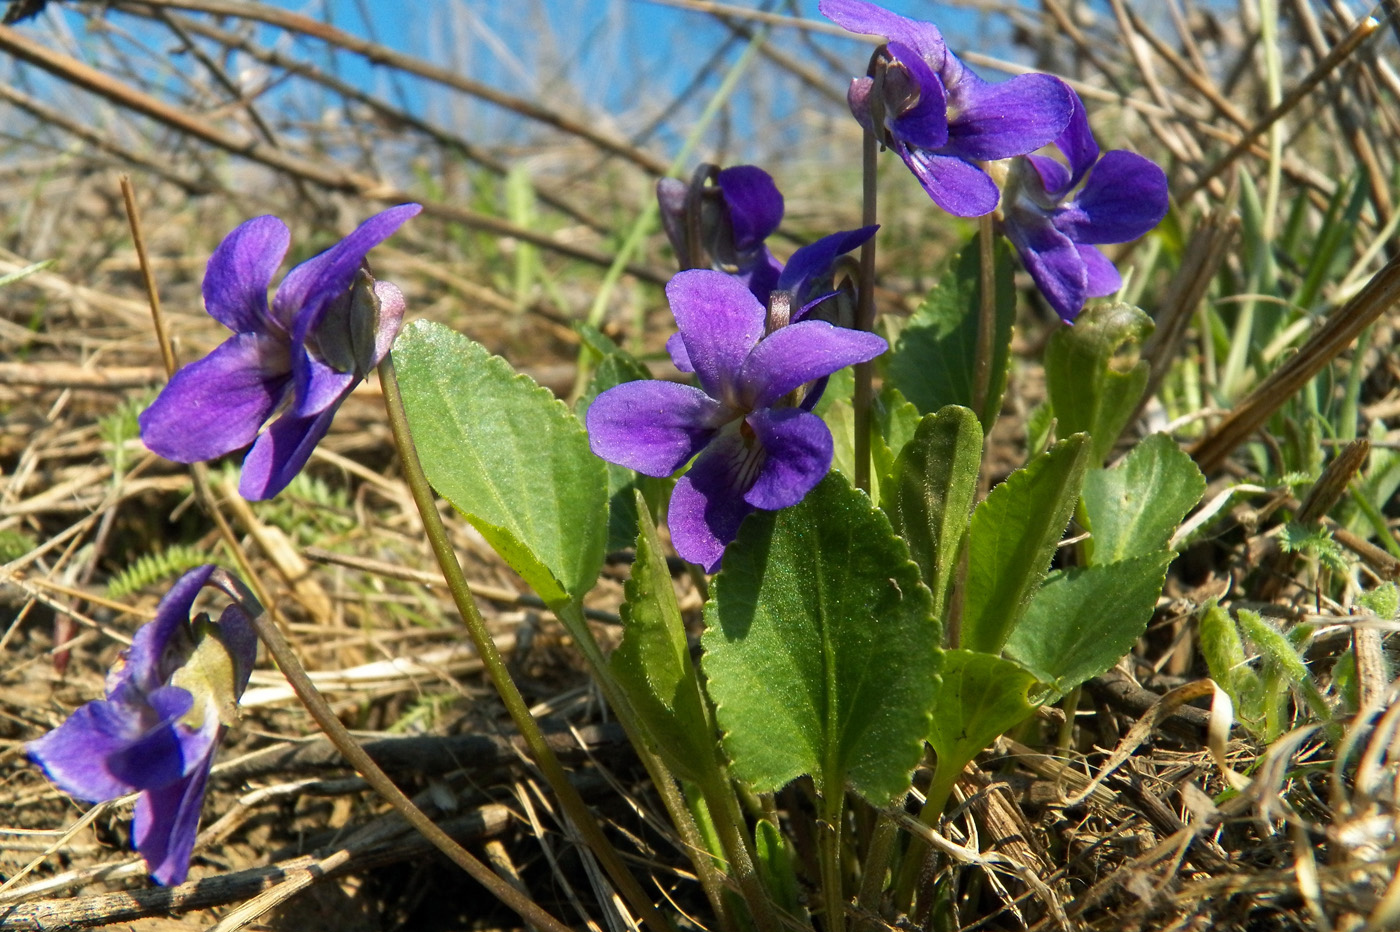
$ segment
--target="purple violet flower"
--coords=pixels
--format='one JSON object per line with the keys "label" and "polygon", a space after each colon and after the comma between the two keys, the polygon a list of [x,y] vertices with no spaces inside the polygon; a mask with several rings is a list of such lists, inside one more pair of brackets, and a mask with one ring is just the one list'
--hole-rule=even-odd
{"label": "purple violet flower", "polygon": [[847,96],[854,117],[869,130],[876,132],[872,110],[883,114],[882,141],[898,153],[935,203],[950,213],[962,217],[979,217],[995,209],[1000,195],[996,184],[977,163],[1023,155],[1048,144],[1064,130],[1073,111],[1069,88],[1057,78],[1042,74],[1025,74],[999,84],[986,83],[949,51],[939,30],[933,24],[910,20],[863,0],[821,0],[819,8],[824,16],[851,32],[886,37],[889,57],[879,102],[869,99],[876,81],[871,76],[854,79]]}
{"label": "purple violet flower", "polygon": [[1117,268],[1092,244],[1128,242],[1151,230],[1168,210],[1168,187],[1164,172],[1147,158],[1121,149],[1100,154],[1081,101],[1072,91],[1073,117],[1055,143],[1068,161],[1068,167],[1049,157],[1032,155],[1013,160],[1008,177],[1003,228],[1043,295],[1063,320],[1072,323],[1088,298],[1112,294],[1122,286]]}
{"label": "purple violet flower", "polygon": [[[162,885],[177,885],[186,879],[213,754],[227,726],[237,715],[236,705],[247,684],[258,646],[247,610],[261,611],[230,575],[207,564],[183,575],[160,603],[154,620],[138,629],[129,648],[107,676],[105,700],[94,700],[77,709],[61,726],[27,745],[29,755],[61,790],[80,800],[99,802],[140,792],[135,809],[133,839],[153,878]],[[222,590],[235,599],[214,623],[204,614],[191,621],[190,612],[199,590],[206,585]]]}
{"label": "purple violet flower", "polygon": [[[764,242],[777,229],[784,212],[784,201],[770,174],[755,166],[743,165],[716,171],[713,166],[704,166],[690,184],[670,177],[658,180],[657,193],[663,226],[684,268],[699,268],[704,257],[691,254],[698,246],[707,250],[714,268],[742,279],[761,302],[775,286],[782,268]],[[704,185],[712,176],[714,188]],[[695,223],[695,230],[687,230],[690,223]]]}
{"label": "purple violet flower", "polygon": [[[155,453],[180,463],[210,460],[252,443],[243,468],[239,492],[253,501],[276,496],[303,467],[345,398],[389,350],[401,324],[405,306],[402,294],[392,283],[375,281],[363,267],[366,254],[422,209],[418,204],[403,204],[378,213],[330,249],[295,267],[282,281],[269,307],[267,292],[289,244],[289,230],[277,216],[262,216],[243,223],[224,239],[210,259],[202,287],[206,311],[235,333],[206,357],[181,368],[139,420],[143,442]],[[277,421],[260,433],[265,422],[280,411]]]}
{"label": "purple violet flower", "polygon": [[768,311],[740,280],[710,269],[678,273],[667,286],[667,295],[679,329],[677,367],[697,373],[700,388],[656,380],[628,382],[599,394],[587,411],[591,449],[600,457],[650,476],[665,478],[696,456],[688,472],[677,481],[670,503],[669,522],[673,544],[681,556],[713,573],[745,516],[756,509],[775,510],[795,505],[828,473],[834,445],[825,423],[810,411],[821,392],[813,390],[797,401],[797,390],[852,364],[869,361],[888,349],[885,341],[874,334],[837,327],[820,320],[802,319],[810,305],[793,314],[794,322],[766,334]]}

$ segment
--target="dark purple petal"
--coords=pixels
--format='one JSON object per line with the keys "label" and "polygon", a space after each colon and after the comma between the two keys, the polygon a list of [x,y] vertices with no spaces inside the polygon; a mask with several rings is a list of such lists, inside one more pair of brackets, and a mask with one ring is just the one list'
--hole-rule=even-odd
{"label": "dark purple petal", "polygon": [[215,458],[251,443],[265,421],[283,401],[291,385],[291,360],[285,344],[274,338],[250,333],[234,335],[205,357],[179,369],[151,405],[138,418],[143,443],[155,453],[176,462],[191,463]]}
{"label": "dark purple petal", "polygon": [[1028,153],[1052,142],[1063,132],[1071,117],[1073,105],[1068,87],[1058,78],[1042,74],[1025,74],[999,84],[985,83],[964,66],[956,86],[944,73],[948,91],[950,113],[957,113],[949,121],[949,140],[945,153],[980,161],[995,160]]}
{"label": "dark purple petal", "polygon": [[677,332],[668,337],[665,345],[675,367],[683,373],[694,373],[694,368],[689,359],[682,336]]}
{"label": "dark purple petal", "polygon": [[156,882],[165,886],[177,885],[186,879],[197,832],[204,794],[220,729],[215,719],[207,733],[202,754],[191,760],[187,776],[163,787],[144,791],[138,799],[135,809],[133,832],[133,844],[146,862],[148,871]]}
{"label": "dark purple petal", "polygon": [[755,509],[743,499],[744,493],[754,480],[762,463],[763,451],[758,444],[746,444],[739,431],[730,431],[715,440],[699,457],[688,472],[677,481],[670,502],[667,520],[674,547],[681,557],[713,573],[718,569],[726,546],[734,539],[744,518]]}
{"label": "dark purple petal", "polygon": [[374,343],[374,352],[372,364],[377,366],[389,352],[401,328],[406,308],[406,302],[400,290],[392,283],[377,280],[374,286],[375,295],[379,302],[379,321]]}
{"label": "dark purple petal", "polygon": [[289,412],[282,415],[258,439],[244,460],[239,487],[240,494],[246,499],[252,501],[269,499],[281,492],[305,465],[316,445],[325,435],[339,406],[338,400],[319,414],[309,417],[298,417]]}
{"label": "dark purple petal", "polygon": [[1086,112],[1077,93],[1066,85],[1070,95],[1072,106],[1071,117],[1065,129],[1055,142],[1069,162],[1071,178],[1060,188],[1052,188],[1047,184],[1047,191],[1057,196],[1078,185],[1084,176],[1099,158],[1100,151],[1089,125]]}
{"label": "dark purple petal", "polygon": [[691,270],[679,273],[669,281],[666,292],[690,361],[703,389],[712,397],[723,400],[727,390],[736,380],[746,357],[764,334],[767,310],[743,283],[723,273],[710,270]]}
{"label": "dark purple petal", "polygon": [[586,418],[591,450],[601,458],[653,477],[668,477],[693,457],[712,439],[720,426],[735,418],[735,414],[697,388],[673,383],[647,380],[624,383],[600,393],[589,407]]}
{"label": "dark purple petal", "polygon": [[888,345],[884,339],[872,333],[836,327],[824,321],[805,320],[779,329],[760,342],[743,366],[740,376],[744,396],[750,409],[766,408],[802,385],[833,373],[849,365],[870,360],[886,351]]}
{"label": "dark purple petal", "polygon": [[367,219],[354,231],[329,249],[294,268],[281,283],[273,300],[273,308],[279,319],[293,321],[292,331],[297,344],[304,344],[308,334],[316,328],[329,303],[348,290],[369,250],[390,236],[409,219],[421,211],[421,205],[409,203],[388,209]]}
{"label": "dark purple petal", "polygon": [[685,225],[690,186],[686,182],[673,178],[660,178],[657,183],[657,197],[661,221],[668,238],[677,254],[684,261],[689,258],[685,253]]}
{"label": "dark purple petal", "polygon": [[1054,159],[1045,156],[1030,155],[1022,157],[1026,164],[1033,168],[1040,183],[1041,191],[1033,193],[1047,202],[1057,204],[1060,199],[1070,188],[1072,177],[1068,168]]}
{"label": "dark purple petal", "polygon": [[109,756],[128,746],[144,732],[139,709],[120,703],[97,700],[79,707],[59,726],[26,746],[29,755],[44,771],[50,780],[64,792],[80,800],[95,802],[117,798],[136,791],[136,787],[111,772],[107,765]]}
{"label": "dark purple petal", "polygon": [[829,430],[820,417],[795,408],[757,410],[747,419],[766,455],[756,481],[744,496],[745,501],[762,510],[776,510],[797,504],[820,482],[830,469],[833,453],[833,441]]}
{"label": "dark purple petal", "polygon": [[991,212],[997,205],[1000,195],[997,185],[981,168],[958,157],[937,154],[924,150],[910,150],[902,146],[897,149],[907,165],[936,204],[950,214],[963,217],[978,217]]}
{"label": "dark purple petal", "polygon": [[1063,320],[1072,321],[1081,309],[1087,296],[1087,270],[1084,261],[1075,245],[1069,238],[1048,223],[1029,225],[1008,225],[1006,231],[1040,291]]}
{"label": "dark purple petal", "polygon": [[194,602],[200,591],[208,582],[216,567],[210,563],[184,573],[159,602],[154,619],[136,630],[130,647],[123,653],[123,664],[109,675],[107,687],[109,697],[114,697],[122,683],[131,683],[141,697],[149,696],[162,686],[185,659],[184,652],[189,646],[183,638]]}
{"label": "dark purple petal", "polygon": [[737,272],[734,277],[745,285],[753,296],[762,304],[766,304],[777,283],[783,268],[766,245],[758,248],[751,261]]}
{"label": "dark purple petal", "polygon": [[188,730],[175,723],[193,707],[194,698],[189,691],[177,686],[167,686],[156,690],[150,697],[150,705],[142,717],[149,718],[149,729],[137,739],[122,747],[108,750],[106,766],[115,777],[139,790],[161,787],[181,778],[185,773],[186,753],[184,735]]}
{"label": "dark purple petal", "polygon": [[1165,175],[1157,165],[1139,154],[1116,149],[1105,154],[1092,169],[1079,196],[1055,217],[1055,226],[1077,243],[1098,244],[1125,242],[1137,238],[1152,229],[1164,216],[1168,207],[1168,190]]}
{"label": "dark purple petal", "polygon": [[869,96],[873,86],[873,79],[869,77],[860,77],[852,80],[847,93],[848,106],[853,116],[860,125],[869,132],[876,132],[870,110]]}
{"label": "dark purple petal", "polygon": [[943,83],[934,70],[909,47],[893,41],[889,47],[899,64],[890,66],[886,73],[885,84],[886,119],[892,135],[912,146],[935,149],[945,145],[949,139],[948,104]]}
{"label": "dark purple petal", "polygon": [[735,249],[743,253],[754,249],[776,230],[784,214],[784,201],[771,176],[756,166],[741,165],[722,170],[717,175],[716,182],[722,193],[729,211]]}
{"label": "dark purple petal", "polygon": [[1091,297],[1102,297],[1114,294],[1122,287],[1122,277],[1112,262],[1096,247],[1088,245],[1077,245],[1077,249],[1086,266],[1087,278],[1086,296]]}
{"label": "dark purple petal", "polygon": [[944,40],[937,28],[931,23],[911,20],[863,0],[820,0],[819,10],[825,17],[853,33],[878,36],[910,45],[936,69],[941,64],[945,48]]}
{"label": "dark purple petal", "polygon": [[210,315],[236,333],[288,334],[290,321],[274,321],[269,311],[267,298],[272,276],[280,265],[290,241],[288,228],[278,217],[267,215],[246,221],[225,237],[209,260],[202,287],[205,306]]}
{"label": "dark purple petal", "polygon": [[776,284],[776,289],[793,292],[798,306],[805,305],[814,295],[815,288],[824,288],[830,281],[833,265],[838,257],[859,247],[871,238],[878,229],[878,224],[854,230],[835,233],[822,238],[795,251],[784,268]]}
{"label": "dark purple petal", "polygon": [[312,417],[339,403],[362,377],[353,371],[340,371],[303,351],[294,358],[293,376],[294,380],[294,400],[289,412],[297,417]]}

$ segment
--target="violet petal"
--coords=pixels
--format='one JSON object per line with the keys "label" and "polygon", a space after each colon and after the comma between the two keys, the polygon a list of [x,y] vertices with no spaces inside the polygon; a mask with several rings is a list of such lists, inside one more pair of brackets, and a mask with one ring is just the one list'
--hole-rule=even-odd
{"label": "violet petal", "polygon": [[1034,170],[1039,179],[1043,193],[1048,200],[1056,203],[1070,189],[1072,177],[1070,170],[1064,165],[1052,158],[1036,155],[1024,156],[1026,161]]}
{"label": "violet petal", "polygon": [[1077,249],[1086,267],[1087,278],[1086,297],[1102,297],[1114,294],[1122,287],[1122,278],[1116,267],[1100,250],[1093,246],[1077,244]]}
{"label": "violet petal", "polygon": [[624,383],[600,393],[590,405],[586,417],[590,448],[598,457],[654,477],[668,477],[693,457],[713,438],[718,428],[736,415],[697,388],[668,382],[647,380]]}
{"label": "violet petal", "polygon": [[752,409],[768,407],[796,388],[853,364],[870,360],[886,351],[888,345],[884,339],[872,333],[837,327],[820,320],[806,320],[778,329],[758,344],[743,366],[740,376],[744,396]]}
{"label": "violet petal", "polygon": [[174,462],[189,463],[213,459],[247,445],[255,438],[261,426],[283,400],[291,383],[291,363],[284,344],[272,337],[251,333],[235,334],[208,355],[179,369],[152,404],[138,416],[142,440],[150,450]]}
{"label": "violet petal", "polygon": [[1069,88],[1059,79],[1045,74],[1024,74],[1002,83],[988,84],[964,67],[964,76],[956,86],[948,82],[950,111],[957,111],[957,116],[950,120],[947,152],[974,160],[995,160],[1028,153],[1050,143],[1064,131],[1073,109]]}
{"label": "violet petal", "polygon": [[300,417],[288,412],[279,417],[255,442],[244,461],[239,488],[240,494],[246,499],[252,501],[269,499],[281,492],[305,465],[318,442],[324,437],[341,402],[337,401],[318,414],[308,417]]}
{"label": "violet petal", "polygon": [[253,333],[270,334],[275,330],[287,334],[289,321],[274,321],[269,311],[267,298],[272,276],[280,265],[290,243],[290,232],[278,217],[267,215],[248,220],[228,234],[211,255],[203,281],[202,289],[205,307],[210,315],[236,333]]}
{"label": "violet petal", "polygon": [[830,431],[820,417],[794,408],[757,410],[746,420],[765,450],[766,456],[756,481],[744,496],[745,501],[759,509],[776,510],[796,505],[820,482],[830,469],[833,453],[833,441]]}
{"label": "violet petal", "polygon": [[832,268],[837,258],[861,246],[873,236],[878,229],[878,224],[851,231],[844,231],[829,235],[800,248],[793,253],[778,279],[775,289],[793,292],[796,297],[796,304],[805,305],[814,296],[811,292],[817,283],[825,284],[830,278]]}
{"label": "violet petal", "polygon": [[312,417],[339,403],[360,380],[360,376],[352,371],[338,371],[320,360],[303,351],[294,358],[293,370],[294,384],[294,400],[289,412],[298,417]]}
{"label": "violet petal", "polygon": [[1070,119],[1064,131],[1056,138],[1055,143],[1065,155],[1070,167],[1070,178],[1060,190],[1046,188],[1053,193],[1062,193],[1077,185],[1099,158],[1100,150],[1089,125],[1086,112],[1080,99],[1073,89],[1069,89],[1072,108]]}
{"label": "violet petal", "polygon": [[209,734],[202,754],[192,759],[189,775],[161,788],[145,790],[137,800],[133,823],[133,841],[135,847],[145,860],[152,879],[164,886],[172,886],[185,882],[195,842],[205,791],[220,728],[216,720],[211,728],[205,729]]}
{"label": "violet petal", "polygon": [[976,217],[984,215],[996,208],[1000,195],[997,185],[981,168],[956,156],[942,155],[919,149],[912,150],[899,145],[898,152],[934,202],[948,213],[962,217]]}
{"label": "violet petal", "polygon": [[882,36],[889,40],[902,42],[914,47],[935,69],[941,64],[945,46],[942,35],[932,23],[911,20],[863,0],[820,0],[819,10],[825,17],[851,32],[864,35]]}
{"label": "violet petal", "polygon": [[372,364],[377,366],[389,352],[401,328],[406,308],[406,303],[401,291],[396,285],[385,281],[375,281],[374,292],[379,302],[379,322],[375,337],[374,352]]}
{"label": "violet petal", "polygon": [[777,229],[784,212],[784,200],[771,176],[756,166],[742,165],[721,170],[715,178],[728,207],[736,251],[745,252],[758,246]]}
{"label": "violet petal", "polygon": [[331,301],[349,289],[367,252],[394,233],[406,221],[421,211],[421,205],[410,203],[390,208],[367,219],[355,230],[335,245],[291,270],[280,285],[273,300],[274,311],[280,319],[293,321],[294,339],[300,346],[320,322],[320,318]]}
{"label": "violet petal", "polygon": [[109,697],[114,696],[120,683],[129,682],[143,698],[153,693],[165,683],[184,659],[170,642],[182,632],[189,620],[194,602],[200,591],[208,582],[216,567],[206,563],[183,574],[158,603],[155,618],[134,633],[130,647],[123,653],[124,664],[109,675],[107,686]]}
{"label": "violet petal", "polygon": [[691,363],[685,347],[684,339],[678,331],[668,338],[665,345],[675,367],[682,373],[694,373],[694,367]]}
{"label": "violet petal", "polygon": [[96,802],[117,798],[136,791],[135,786],[111,772],[107,765],[109,756],[127,746],[142,733],[137,719],[140,710],[121,703],[95,700],[79,707],[58,727],[26,745],[26,750],[54,784],[67,794],[83,801]]}
{"label": "violet petal", "polygon": [[725,547],[734,539],[744,518],[755,509],[742,496],[755,477],[762,458],[761,446],[745,444],[739,431],[732,431],[716,439],[697,459],[688,472],[677,481],[670,502],[667,519],[674,547],[681,557],[704,568],[708,572],[715,572],[719,567]]}
{"label": "violet petal", "polygon": [[675,275],[666,286],[666,292],[690,361],[703,389],[713,398],[724,399],[728,387],[734,382],[745,359],[764,334],[766,310],[744,284],[721,272],[709,270],[688,270]]}
{"label": "violet petal", "polygon": [[1122,150],[1114,150],[1105,154],[1092,169],[1079,196],[1056,216],[1054,225],[1076,242],[1090,244],[1118,243],[1135,239],[1153,228],[1164,216],[1168,207],[1168,190],[1165,175],[1155,163],[1138,154]]}
{"label": "violet petal", "polygon": [[1072,321],[1082,307],[1087,295],[1087,270],[1078,250],[1070,238],[1047,222],[1043,224],[1007,226],[1007,233],[1040,291],[1063,320]]}
{"label": "violet petal", "polygon": [[[910,47],[898,42],[890,42],[889,49],[918,89],[917,100],[913,106],[896,113],[886,113],[891,133],[911,146],[935,149],[949,142],[948,103],[942,81],[929,65]],[[894,98],[902,95],[889,93],[894,74],[892,69],[887,75],[886,93],[888,106],[899,106],[901,102]]]}

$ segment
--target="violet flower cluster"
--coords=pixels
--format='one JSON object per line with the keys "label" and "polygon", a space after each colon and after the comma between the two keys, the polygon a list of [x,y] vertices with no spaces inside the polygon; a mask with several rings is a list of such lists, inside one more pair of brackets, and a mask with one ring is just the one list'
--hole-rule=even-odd
{"label": "violet flower cluster", "polygon": [[[999,198],[998,186],[978,163],[1027,154],[1052,142],[1068,125],[1072,110],[1071,91],[1061,80],[1046,74],[1026,74],[996,85],[983,81],[948,49],[940,32],[933,24],[911,20],[862,0],[822,0],[818,7],[824,16],[851,32],[886,37],[888,58],[879,80],[871,76],[854,79],[847,96],[854,117],[900,156],[936,204],[952,214],[968,218],[984,215],[996,208]],[[881,129],[874,127],[877,114],[883,118]]]}
{"label": "violet flower cluster", "polygon": [[588,408],[587,423],[591,447],[598,456],[653,477],[667,477],[695,457],[695,462],[677,482],[670,501],[668,522],[674,547],[681,556],[713,573],[745,517],[756,509],[777,510],[799,503],[830,470],[834,444],[826,424],[810,410],[820,394],[814,390],[795,402],[797,390],[847,366],[875,358],[888,348],[883,338],[794,314],[792,323],[766,333],[768,311],[741,280],[715,270],[689,270],[675,276],[665,290],[679,330],[672,354],[679,369],[696,373],[700,388],[657,380],[628,382],[601,393]]}
{"label": "violet flower cluster", "polygon": [[[252,444],[243,466],[239,492],[253,501],[276,496],[304,466],[317,443],[324,437],[339,406],[389,350],[401,325],[405,307],[402,294],[392,283],[375,281],[365,268],[365,255],[422,209],[418,204],[403,204],[374,215],[332,248],[296,266],[283,280],[269,306],[267,289],[289,246],[289,230],[277,216],[262,216],[245,222],[226,237],[210,259],[202,287],[206,311],[235,333],[206,357],[181,368],[139,420],[143,442],[154,452],[176,462],[187,463],[213,459]],[[280,416],[264,431],[262,426],[276,414]]]}
{"label": "violet flower cluster", "polygon": [[[78,799],[97,803],[138,792],[132,840],[154,879],[165,886],[181,883],[186,878],[213,756],[228,724],[234,720],[255,659],[257,643],[250,615],[262,612],[236,579],[207,564],[183,575],[160,603],[154,620],[140,628],[107,679],[105,699],[91,701],[74,712],[61,726],[27,745],[29,755],[61,790]],[[214,622],[205,613],[191,620],[193,601],[205,585],[221,590],[234,599]]]}
{"label": "violet flower cluster", "polygon": [[[1165,175],[1157,165],[1135,154],[1117,149],[1101,157],[1080,99],[1062,80],[1045,74],[1026,74],[997,85],[985,83],[949,50],[936,26],[899,16],[864,0],[820,0],[821,13],[850,31],[886,37],[885,65],[872,76],[854,79],[847,97],[854,117],[872,133],[880,117],[879,138],[900,156],[936,204],[953,214],[968,217],[986,215],[1002,204],[1003,228],[1046,300],[1063,320],[1071,323],[1089,297],[1110,295],[1122,285],[1119,273],[1095,245],[1130,241],[1152,229],[1167,212],[1168,196]],[[981,163],[1012,159],[1006,174],[1006,198]],[[1033,151],[1054,143],[1069,166]]]}
{"label": "violet flower cluster", "polygon": [[1127,242],[1149,232],[1165,215],[1169,205],[1167,179],[1160,167],[1139,154],[1117,149],[1102,155],[1090,129],[1082,101],[1073,93],[1074,111],[1068,126],[1054,142],[1069,165],[1039,154],[1013,160],[1007,182],[1003,229],[1044,297],[1064,321],[1072,321],[1089,297],[1102,297],[1118,291],[1123,281],[1116,268],[1094,245]]}

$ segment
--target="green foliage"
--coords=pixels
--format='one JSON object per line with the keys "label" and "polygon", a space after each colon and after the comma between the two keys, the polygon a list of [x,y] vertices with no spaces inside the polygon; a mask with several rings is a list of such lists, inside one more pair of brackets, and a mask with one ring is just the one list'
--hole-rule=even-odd
{"label": "green foliage", "polygon": [[179,544],[174,544],[159,552],[142,555],[112,578],[107,585],[107,596],[112,599],[122,599],[148,586],[171,581],[191,569],[211,562],[211,554],[205,549]]}
{"label": "green foliage", "polygon": [[[887,380],[925,415],[953,404],[973,408],[976,379],[974,373],[981,294],[980,277],[981,267],[979,243],[975,238],[950,264],[902,332],[888,360]],[[1015,295],[1010,247],[999,240],[995,254],[996,317],[990,385],[985,405],[979,415],[984,432],[990,431],[999,412],[1009,373],[1011,336],[1015,313]]]}
{"label": "green foliage", "polygon": [[1137,445],[1120,465],[1112,469],[1092,469],[1084,479],[1082,516],[1092,536],[1083,549],[1091,564],[1107,564],[1165,549],[1181,520],[1200,499],[1206,487],[1205,479],[1191,458],[1169,436],[1155,433]]}
{"label": "green foliage", "polygon": [[757,867],[766,888],[773,897],[776,904],[783,912],[795,916],[803,915],[801,895],[796,875],[796,854],[790,842],[770,820],[760,818],[755,826],[755,843]]}
{"label": "green foliage", "polygon": [[1205,659],[1212,679],[1229,695],[1234,706],[1236,718],[1247,725],[1258,722],[1262,716],[1264,698],[1262,684],[1254,670],[1247,665],[1243,642],[1238,629],[1228,612],[1213,599],[1202,607],[1198,622],[1200,648]]}
{"label": "green foliage", "polygon": [[1364,609],[1375,614],[1384,620],[1394,619],[1400,611],[1400,588],[1393,582],[1386,582],[1373,589],[1360,593],[1357,598],[1357,604]]}
{"label": "green foliage", "polygon": [[1089,438],[1081,433],[1060,442],[1012,474],[975,508],[969,533],[969,569],[966,584],[961,647],[998,655],[1046,572],[1078,500],[1088,462]]}
{"label": "green foliage", "polygon": [[37,539],[31,534],[16,528],[0,529],[0,563],[8,563],[25,555],[37,547]]}
{"label": "green foliage", "polygon": [[929,742],[937,754],[938,773],[958,774],[974,757],[997,737],[1030,716],[1039,703],[1031,701],[1030,694],[1038,687],[1036,676],[1015,663],[993,655],[965,650],[945,651]]}
{"label": "green foliage", "polygon": [[[871,451],[873,464],[872,473],[881,482],[892,475],[895,460],[915,434],[921,422],[920,411],[892,386],[886,384],[875,398],[872,412],[873,428]],[[874,499],[878,501],[880,497],[873,495]]]}
{"label": "green foliage", "polygon": [[690,658],[689,645],[660,541],[644,500],[635,492],[634,512],[640,516],[640,529],[636,542],[636,559],[624,591],[626,600],[621,608],[623,639],[609,660],[615,679],[624,692],[656,751],[679,778],[698,781],[703,773],[716,767],[713,729]]}
{"label": "green foliage", "polygon": [[125,474],[128,464],[126,443],[139,435],[138,415],[149,403],[149,397],[143,394],[139,397],[128,398],[112,412],[99,421],[99,429],[106,443],[105,452],[114,477],[119,477]]}
{"label": "green foliage", "polygon": [[1144,391],[1148,376],[1148,362],[1136,359],[1136,350],[1155,328],[1149,316],[1131,305],[1099,303],[1087,307],[1071,326],[1059,327],[1050,339],[1045,356],[1046,387],[1062,435],[1085,432],[1093,439],[1091,464],[1101,465],[1136,409]]}
{"label": "green foliage", "polygon": [[551,607],[578,602],[591,589],[603,562],[607,525],[607,478],[603,463],[590,452],[586,432],[569,410],[548,392],[470,339],[429,321],[418,321],[405,327],[393,349],[406,409],[422,466],[434,488],[452,504]]}
{"label": "green foliage", "polygon": [[1052,572],[1031,600],[1025,614],[1006,642],[1004,654],[1022,665],[1061,694],[1112,667],[1142,635],[1152,615],[1165,579],[1166,568],[1175,555],[1165,550],[1112,563]]}
{"label": "green foliage", "polygon": [[932,615],[931,596],[885,516],[838,474],[831,474],[796,507],[751,515],[730,547],[705,609],[704,672],[734,772],[760,792],[775,791],[802,774],[810,774],[823,797],[848,787],[873,803],[883,805],[904,794],[928,733],[940,659],[938,622]]}
{"label": "green foliage", "polygon": [[1294,522],[1290,522],[1281,528],[1278,537],[1279,545],[1284,552],[1302,554],[1317,558],[1321,564],[1334,572],[1343,574],[1349,571],[1344,549],[1334,540],[1330,531],[1321,525],[1305,525]]}
{"label": "green foliage", "polygon": [[[302,471],[295,476],[286,489],[274,499],[258,504],[258,515],[261,520],[282,530],[294,541],[303,546],[326,546],[330,539],[352,533],[359,525],[348,491],[343,485],[333,485]],[[236,482],[234,469],[231,463],[228,474],[230,483]]]}
{"label": "green foliage", "polygon": [[6,275],[0,276],[0,287],[4,287],[24,279],[32,275],[45,270],[57,264],[57,259],[47,259],[29,265]]}
{"label": "green foliage", "polygon": [[935,611],[941,619],[946,608],[950,584],[956,575],[973,505],[982,450],[982,431],[975,414],[968,408],[951,406],[922,418],[914,435],[895,460],[890,480],[881,486],[881,504],[897,534],[905,540],[927,586],[932,593]]}

